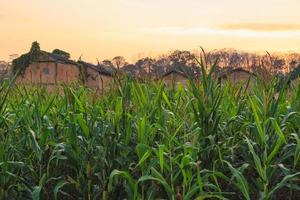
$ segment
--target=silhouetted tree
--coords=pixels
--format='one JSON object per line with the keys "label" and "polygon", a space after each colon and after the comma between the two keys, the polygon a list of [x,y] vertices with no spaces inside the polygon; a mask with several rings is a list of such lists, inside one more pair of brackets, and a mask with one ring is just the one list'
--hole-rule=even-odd
{"label": "silhouetted tree", "polygon": [[155,62],[155,59],[154,59],[147,57],[145,58],[139,59],[135,64],[135,65],[138,69],[140,74],[147,74],[151,76],[151,75],[153,71],[153,66]]}
{"label": "silhouetted tree", "polygon": [[30,60],[33,61],[37,59],[40,52],[40,46],[38,42],[36,41],[35,40],[32,44],[29,54],[30,56]]}
{"label": "silhouetted tree", "polygon": [[276,71],[278,71],[282,70],[285,64],[285,60],[283,59],[277,58],[273,60],[273,67],[274,67]]}
{"label": "silhouetted tree", "polygon": [[173,52],[168,56],[170,61],[170,65],[175,66],[191,66],[196,64],[195,61],[195,56],[189,51],[184,51],[176,50]]}
{"label": "silhouetted tree", "polygon": [[128,64],[126,65],[121,68],[123,72],[124,71],[126,73],[130,74],[132,76],[137,76],[139,75],[139,71],[137,67],[135,66],[137,65],[132,64]]}
{"label": "silhouetted tree", "polygon": [[113,58],[112,61],[113,66],[117,68],[118,70],[122,67],[126,65],[127,63],[124,57],[120,56],[117,56]]}

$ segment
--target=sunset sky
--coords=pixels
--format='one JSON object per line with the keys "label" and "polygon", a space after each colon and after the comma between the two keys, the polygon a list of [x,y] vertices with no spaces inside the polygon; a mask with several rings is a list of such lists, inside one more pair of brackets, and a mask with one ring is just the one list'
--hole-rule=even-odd
{"label": "sunset sky", "polygon": [[300,52],[300,0],[294,0],[183,0],[50,0],[0,0],[0,59],[8,59],[9,55],[14,53],[21,54],[27,52],[32,42],[36,40],[40,43],[43,50],[51,51],[56,47],[70,52],[73,59],[77,59],[81,55],[86,60],[94,63],[98,57],[99,60],[108,59],[118,55],[124,55],[129,61],[133,61],[142,56],[153,56],[176,49],[193,50],[201,46],[208,50],[226,48],[233,48],[250,51],[277,51],[281,52],[290,51]]}

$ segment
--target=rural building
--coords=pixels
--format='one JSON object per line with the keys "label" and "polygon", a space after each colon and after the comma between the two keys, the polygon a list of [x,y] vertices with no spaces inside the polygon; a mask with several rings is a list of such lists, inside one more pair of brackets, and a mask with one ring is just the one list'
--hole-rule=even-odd
{"label": "rural building", "polygon": [[42,85],[46,87],[51,90],[55,90],[56,86],[64,84],[68,85],[75,84],[84,84],[86,87],[98,90],[103,90],[106,88],[111,87],[114,81],[113,76],[113,70],[103,66],[99,65],[98,66],[88,63],[81,61],[76,62],[59,55],[42,51],[40,51],[35,61],[30,63],[26,68],[23,73],[19,74],[16,80],[16,84],[31,85]]}
{"label": "rural building", "polygon": [[291,79],[289,83],[291,83],[288,85],[295,87],[297,87],[298,86],[300,82],[300,78],[298,77],[294,79]]}
{"label": "rural building", "polygon": [[287,78],[289,79],[288,82],[290,86],[298,87],[297,86],[299,85],[300,81],[300,65],[299,65],[295,67],[291,72],[287,74]]}
{"label": "rural building", "polygon": [[229,82],[233,84],[241,83],[245,83],[246,82],[250,79],[250,83],[254,83],[256,80],[256,75],[251,72],[241,68],[235,68],[233,69],[227,69],[220,71],[220,72],[217,77],[218,77],[219,84],[220,83],[225,82]]}
{"label": "rural building", "polygon": [[16,84],[33,85],[38,85],[38,84],[46,86],[49,89],[55,89],[56,85],[60,84],[64,84],[69,85],[73,83],[80,83],[82,79],[81,76],[80,68],[77,62],[68,59],[62,56],[50,53],[44,51],[40,51],[37,56],[34,62],[30,62],[23,72],[19,74],[16,80]]}
{"label": "rural building", "polygon": [[8,69],[9,64],[3,61],[0,61],[0,81],[1,81],[6,78],[8,77],[9,73],[9,67]]}
{"label": "rural building", "polygon": [[189,79],[191,76],[188,75],[188,73],[186,73],[181,70],[174,68],[172,68],[169,70],[161,76],[161,79],[163,83],[168,86],[175,86],[180,84],[184,86],[187,86]]}
{"label": "rural building", "polygon": [[82,68],[82,69],[86,70],[85,73],[85,86],[93,89],[103,91],[106,89],[113,87],[114,81],[114,76],[113,78],[114,70],[100,65],[93,65],[93,64],[81,61],[78,61],[78,63]]}

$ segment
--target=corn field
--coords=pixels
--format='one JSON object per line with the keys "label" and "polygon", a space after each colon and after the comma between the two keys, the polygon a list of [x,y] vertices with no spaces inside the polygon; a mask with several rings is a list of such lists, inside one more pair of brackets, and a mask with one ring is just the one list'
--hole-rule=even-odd
{"label": "corn field", "polygon": [[202,78],[200,82],[190,81],[188,86],[167,87],[160,83],[139,83],[130,79],[121,81],[117,88],[109,91],[104,96],[98,96],[83,87],[64,87],[56,93],[49,93],[43,88],[14,87],[11,83],[2,83],[0,103],[0,199],[88,199],[170,199],[174,200],[205,199],[260,199],[264,200],[275,199],[300,199],[300,87],[292,87],[275,79],[265,83],[258,78],[255,86],[247,83],[234,85],[227,83],[220,85],[213,78],[213,70],[207,72],[202,65]]}

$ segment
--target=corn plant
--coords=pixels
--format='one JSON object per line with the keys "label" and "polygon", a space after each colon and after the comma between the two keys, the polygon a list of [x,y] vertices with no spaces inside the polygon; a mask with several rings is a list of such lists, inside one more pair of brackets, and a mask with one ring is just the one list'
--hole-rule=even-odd
{"label": "corn plant", "polygon": [[117,86],[102,95],[97,95],[91,90],[77,86],[62,86],[55,92],[47,92],[46,88],[18,86],[8,83],[2,83],[0,93],[0,199],[170,199],[265,199],[300,199],[300,126],[299,122],[300,100],[300,87],[288,88],[287,83],[281,85],[280,90],[276,90],[279,82],[275,78],[267,84],[259,80],[250,87],[248,82],[233,85],[229,83],[219,84],[215,79],[214,70],[217,63],[207,67],[204,57],[198,61],[202,72],[201,81],[190,80],[188,86],[166,87],[163,82],[152,82],[142,83],[129,79],[120,79]]}

